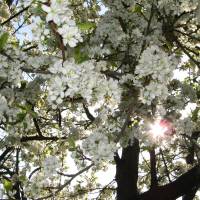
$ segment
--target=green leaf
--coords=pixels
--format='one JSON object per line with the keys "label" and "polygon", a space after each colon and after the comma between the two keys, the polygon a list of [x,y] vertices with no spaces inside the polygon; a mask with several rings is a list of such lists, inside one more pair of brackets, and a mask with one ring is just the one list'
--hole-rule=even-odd
{"label": "green leaf", "polygon": [[192,113],[192,121],[197,122],[199,115],[200,107],[197,107]]}
{"label": "green leaf", "polygon": [[30,104],[20,105],[22,104],[17,104],[17,107],[21,109],[23,111],[29,112],[32,111],[32,106]]}
{"label": "green leaf", "polygon": [[142,11],[142,6],[141,6],[137,4],[135,6],[135,10],[133,10],[137,13],[141,13]]}
{"label": "green leaf", "polygon": [[37,6],[32,9],[33,14],[38,15],[44,14],[45,12],[42,8],[41,4],[37,4]]}
{"label": "green leaf", "polygon": [[69,137],[68,139],[68,143],[70,150],[71,148],[74,149],[76,147],[75,142],[73,137]]}
{"label": "green leaf", "polygon": [[9,34],[6,32],[4,33],[0,36],[0,50],[2,50],[5,46],[8,40]]}
{"label": "green leaf", "polygon": [[136,4],[136,5],[132,7],[131,11],[135,13],[140,13],[138,14],[142,13],[142,6],[138,4]]}
{"label": "green leaf", "polygon": [[37,118],[38,116],[38,114],[36,112],[32,111],[29,112],[29,113],[33,118]]}
{"label": "green leaf", "polygon": [[3,185],[6,191],[7,192],[11,190],[12,188],[12,182],[8,180],[4,179],[3,181]]}
{"label": "green leaf", "polygon": [[199,101],[200,98],[200,89],[197,89],[196,94]]}
{"label": "green leaf", "polygon": [[21,88],[21,90],[25,89],[27,85],[27,81],[22,81],[21,84],[20,90]]}
{"label": "green leaf", "polygon": [[81,46],[77,46],[75,49],[74,54],[74,58],[77,64],[78,63],[79,64],[89,59],[88,55],[83,51],[82,52]]}
{"label": "green leaf", "polygon": [[25,122],[23,122],[23,126],[25,130],[28,126],[29,125]]}
{"label": "green leaf", "polygon": [[82,23],[77,23],[78,28],[82,31],[88,31],[96,27],[96,24],[92,22],[86,22]]}
{"label": "green leaf", "polygon": [[25,112],[21,112],[23,113],[18,113],[17,116],[17,122],[22,122],[26,116],[28,114]]}

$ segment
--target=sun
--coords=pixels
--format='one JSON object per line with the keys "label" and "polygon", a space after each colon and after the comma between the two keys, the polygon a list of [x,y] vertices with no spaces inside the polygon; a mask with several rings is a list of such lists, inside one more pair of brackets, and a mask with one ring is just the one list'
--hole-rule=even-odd
{"label": "sun", "polygon": [[165,137],[174,135],[175,131],[174,126],[172,122],[166,119],[159,119],[154,122],[154,123],[150,125],[150,129],[149,133],[154,137],[152,138],[163,138]]}
{"label": "sun", "polygon": [[155,121],[153,124],[150,125],[150,132],[154,138],[163,138],[165,135],[166,130],[167,132],[167,127],[163,126],[160,122],[160,120]]}

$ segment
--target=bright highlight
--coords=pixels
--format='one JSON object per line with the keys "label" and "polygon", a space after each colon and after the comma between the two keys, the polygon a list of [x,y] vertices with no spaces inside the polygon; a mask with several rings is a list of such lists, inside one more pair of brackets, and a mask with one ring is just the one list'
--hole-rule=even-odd
{"label": "bright highlight", "polygon": [[175,130],[174,126],[172,122],[166,119],[159,119],[154,122],[154,124],[150,125],[150,129],[149,133],[153,136],[154,140],[156,138],[160,139],[165,138],[171,136],[173,136],[175,134]]}
{"label": "bright highlight", "polygon": [[150,125],[150,132],[154,138],[162,138],[166,135],[165,134],[168,130],[168,128],[160,123],[160,121],[156,121],[154,124]]}

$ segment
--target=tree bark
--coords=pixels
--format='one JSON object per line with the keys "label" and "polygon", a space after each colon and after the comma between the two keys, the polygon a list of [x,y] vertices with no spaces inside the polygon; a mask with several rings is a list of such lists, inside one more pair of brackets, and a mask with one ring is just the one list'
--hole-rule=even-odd
{"label": "tree bark", "polygon": [[192,188],[192,190],[188,193],[183,196],[182,200],[193,200],[198,189],[198,187],[194,187],[196,188]]}
{"label": "tree bark", "polygon": [[157,188],[158,182],[157,177],[156,162],[156,157],[155,150],[154,148],[149,151],[150,155],[150,163],[151,171],[150,169],[151,179],[151,189],[155,188],[156,186]]}
{"label": "tree bark", "polygon": [[199,166],[195,166],[187,172],[182,175],[174,181],[170,183],[163,186],[158,186],[158,187],[143,193],[144,194],[141,194],[139,199],[142,200],[173,200],[185,195],[191,192],[192,189],[200,186],[200,168]]}
{"label": "tree bark", "polygon": [[117,191],[117,200],[136,200],[138,197],[137,184],[138,176],[138,172],[139,152],[139,142],[136,138],[131,146],[130,145],[122,150],[122,154],[121,158],[120,158],[117,153],[115,157],[116,167],[116,173]]}

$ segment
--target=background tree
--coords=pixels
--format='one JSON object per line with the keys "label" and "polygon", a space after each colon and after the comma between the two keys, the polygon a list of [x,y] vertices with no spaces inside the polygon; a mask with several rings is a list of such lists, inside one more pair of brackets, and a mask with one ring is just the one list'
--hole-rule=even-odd
{"label": "background tree", "polygon": [[[173,200],[180,197],[184,200],[198,199],[196,195],[200,185],[199,148],[200,123],[199,116],[199,108],[200,89],[199,85],[200,51],[200,4],[198,0],[81,0],[26,0],[6,1],[0,0],[0,109],[1,147],[0,162],[1,198],[22,200],[29,199],[106,199],[129,200]],[[116,175],[106,186],[99,183],[97,172],[116,165]],[[75,163],[76,169],[69,173],[70,166]]]}

